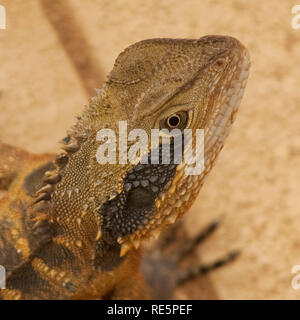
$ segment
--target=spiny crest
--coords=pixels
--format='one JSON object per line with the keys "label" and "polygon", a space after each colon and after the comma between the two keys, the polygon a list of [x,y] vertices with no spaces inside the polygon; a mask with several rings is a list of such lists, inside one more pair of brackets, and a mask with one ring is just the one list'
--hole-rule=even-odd
{"label": "spiny crest", "polygon": [[[87,138],[87,134],[79,132],[73,129],[73,131],[69,131],[67,136],[63,139],[61,141],[64,152],[57,155],[56,159],[54,161],[55,169],[50,171],[46,171],[43,178],[44,185],[35,193],[35,198],[33,202],[33,205],[39,204],[42,200],[48,202],[51,200],[51,195],[55,190],[55,186],[61,181],[64,170],[69,160],[70,156],[75,153],[79,150],[81,145]],[[36,212],[39,209],[36,207]]]}

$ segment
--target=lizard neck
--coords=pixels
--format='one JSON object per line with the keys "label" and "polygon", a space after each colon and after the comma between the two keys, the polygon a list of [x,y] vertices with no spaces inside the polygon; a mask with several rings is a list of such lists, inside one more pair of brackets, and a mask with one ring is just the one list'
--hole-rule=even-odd
{"label": "lizard neck", "polygon": [[[115,252],[114,261],[121,262],[116,258],[119,257],[120,247],[119,243],[104,243],[101,239],[101,220],[99,214],[99,208],[105,202],[108,195],[112,195],[118,191],[117,188],[122,186],[122,179],[120,176],[120,181],[112,184],[114,173],[111,169],[111,165],[100,166],[96,159],[97,145],[96,137],[98,130],[99,116],[102,119],[101,124],[102,128],[108,126],[110,120],[109,113],[106,109],[105,96],[105,91],[101,90],[96,97],[91,100],[89,105],[78,119],[77,124],[71,128],[66,138],[62,140],[65,152],[57,156],[55,162],[56,170],[48,174],[48,183],[54,182],[50,196],[49,202],[51,206],[50,217],[56,231],[56,237],[52,240],[58,242],[77,254],[81,261],[84,261],[91,266],[91,261],[100,261],[97,258],[97,252],[102,256],[101,261],[103,260],[104,252],[108,247],[110,252]],[[107,269],[107,267],[103,268],[100,265],[100,269]]]}

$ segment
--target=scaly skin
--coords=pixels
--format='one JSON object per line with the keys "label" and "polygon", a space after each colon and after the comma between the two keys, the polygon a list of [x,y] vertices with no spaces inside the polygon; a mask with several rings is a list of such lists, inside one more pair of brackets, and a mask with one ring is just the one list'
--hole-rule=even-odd
{"label": "scaly skin", "polygon": [[[249,57],[246,49],[234,38],[222,36],[207,36],[198,40],[176,39],[156,39],[141,41],[131,46],[119,55],[107,81],[92,99],[64,140],[63,152],[52,162],[52,155],[33,156],[23,151],[1,145],[0,152],[0,187],[7,190],[7,194],[0,204],[0,265],[4,265],[7,271],[7,289],[0,291],[2,299],[27,299],[148,298],[147,289],[139,270],[141,256],[140,243],[150,237],[157,237],[160,231],[180,218],[191,206],[223,145],[233,122],[247,81],[249,66]],[[150,129],[167,126],[171,115],[179,117],[179,129],[205,129],[205,168],[201,175],[188,175],[184,174],[185,164],[154,164],[150,165],[132,164],[98,164],[96,154],[100,144],[95,137],[100,129],[109,128],[118,132],[119,120],[128,121],[128,131],[134,128],[142,128],[150,135]]]}

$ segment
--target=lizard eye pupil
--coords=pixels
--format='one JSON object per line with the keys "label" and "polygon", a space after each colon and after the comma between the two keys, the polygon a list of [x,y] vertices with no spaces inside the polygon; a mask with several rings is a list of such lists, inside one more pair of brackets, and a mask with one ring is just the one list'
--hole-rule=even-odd
{"label": "lizard eye pupil", "polygon": [[162,120],[161,119],[160,125],[161,129],[165,128],[170,130],[173,129],[183,129],[186,127],[188,120],[188,116],[187,112],[183,111],[181,111],[176,113],[175,113]]}
{"label": "lizard eye pupil", "polygon": [[173,115],[171,116],[167,119],[167,123],[169,127],[173,128],[178,126],[180,122],[180,117],[177,115]]}

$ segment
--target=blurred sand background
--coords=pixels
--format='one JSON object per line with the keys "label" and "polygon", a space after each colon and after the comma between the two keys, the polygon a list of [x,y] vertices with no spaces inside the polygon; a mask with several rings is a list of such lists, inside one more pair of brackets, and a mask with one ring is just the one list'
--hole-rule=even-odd
{"label": "blurred sand background", "polygon": [[0,4],[6,7],[7,29],[0,32],[0,140],[22,147],[36,153],[58,151],[57,141],[61,139],[96,87],[100,87],[119,52],[129,45],[142,39],[158,37],[195,38],[209,34],[224,34],[237,37],[249,48],[252,59],[252,68],[249,81],[237,120],[217,163],[190,212],[185,217],[184,226],[192,237],[216,217],[225,216],[222,226],[200,247],[194,260],[203,263],[212,261],[235,249],[239,249],[243,252],[237,261],[181,288],[177,293],[178,298],[213,299],[300,299],[300,290],[293,290],[291,286],[292,277],[291,268],[300,263],[300,84],[300,31],[291,28],[292,8],[297,2],[286,0],[259,1],[231,0],[218,1],[208,0],[150,0],[146,1],[96,0],[1,0]]}

